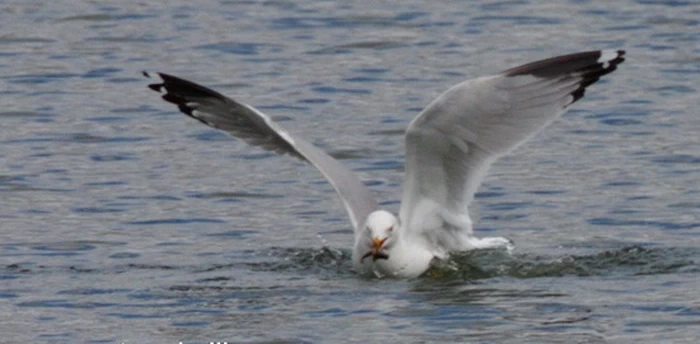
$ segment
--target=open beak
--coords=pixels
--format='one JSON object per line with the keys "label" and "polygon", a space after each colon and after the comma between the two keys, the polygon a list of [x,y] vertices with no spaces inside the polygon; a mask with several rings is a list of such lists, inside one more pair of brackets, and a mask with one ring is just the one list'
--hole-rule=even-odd
{"label": "open beak", "polygon": [[384,244],[388,238],[381,239],[375,236],[372,240],[372,245],[371,250],[361,257],[361,262],[366,258],[371,256],[374,261],[381,259],[388,259],[389,257],[387,254],[380,251],[383,247]]}

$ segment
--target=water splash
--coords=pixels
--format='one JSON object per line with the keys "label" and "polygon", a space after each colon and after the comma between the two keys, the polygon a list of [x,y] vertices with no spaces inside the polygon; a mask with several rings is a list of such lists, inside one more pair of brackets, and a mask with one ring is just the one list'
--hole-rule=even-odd
{"label": "water splash", "polygon": [[449,261],[436,264],[426,275],[440,279],[451,279],[472,280],[499,277],[528,278],[575,276],[648,275],[700,271],[700,265],[697,261],[700,257],[700,251],[693,248],[649,248],[636,245],[615,250],[602,252],[590,255],[551,256],[523,254],[512,255],[502,250],[490,250],[474,251],[453,255]]}
{"label": "water splash", "polygon": [[[636,245],[615,250],[605,251],[590,255],[548,256],[527,254],[513,254],[505,250],[479,250],[455,254],[447,261],[436,261],[433,266],[422,278],[442,280],[452,280],[471,281],[498,277],[529,278],[576,276],[645,275],[696,272],[700,271],[700,250],[693,248],[648,248]],[[278,248],[270,249],[266,254],[271,260],[250,264],[254,270],[295,271],[313,272],[327,276],[331,275],[342,276],[354,275],[350,251],[325,247],[318,249]]]}

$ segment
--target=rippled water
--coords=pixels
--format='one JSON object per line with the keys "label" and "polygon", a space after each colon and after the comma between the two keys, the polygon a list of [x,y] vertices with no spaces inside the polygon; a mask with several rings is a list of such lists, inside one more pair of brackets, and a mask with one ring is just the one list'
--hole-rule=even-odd
{"label": "rippled water", "polygon": [[[695,343],[700,337],[700,126],[698,89],[700,80],[700,4],[692,1],[439,1],[198,1],[42,2],[0,0],[0,126],[0,342],[97,343],[299,343],[367,342],[620,343]],[[146,88],[140,70],[164,71],[200,82],[263,109],[295,134],[308,138],[356,170],[388,208],[398,208],[403,157],[402,130],[422,107],[452,84],[539,58],[594,48],[626,48],[629,58],[618,71],[593,88],[563,119],[493,167],[473,210],[479,234],[510,237],[518,246],[512,255],[499,251],[469,252],[455,257],[416,280],[361,280],[354,275],[349,257],[352,235],[346,215],[332,189],[314,169],[296,160],[257,150],[182,116]]]}

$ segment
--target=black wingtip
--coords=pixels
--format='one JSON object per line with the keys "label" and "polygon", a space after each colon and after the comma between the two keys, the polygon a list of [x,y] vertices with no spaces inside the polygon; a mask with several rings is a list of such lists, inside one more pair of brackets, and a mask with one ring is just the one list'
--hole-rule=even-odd
{"label": "black wingtip", "polygon": [[143,75],[148,78],[160,78],[159,82],[149,84],[148,87],[154,91],[168,95],[173,95],[166,98],[164,97],[165,100],[178,105],[182,105],[178,102],[185,102],[185,99],[194,97],[207,98],[215,98],[226,103],[228,99],[220,93],[187,80],[176,77],[172,75],[160,72],[152,72],[142,71]]}
{"label": "black wingtip", "polygon": [[596,50],[559,56],[530,63],[509,69],[503,72],[503,74],[510,77],[524,75],[531,75],[536,77],[549,78],[553,78],[576,72],[581,72],[597,66],[602,70],[607,70],[606,74],[615,70],[616,66],[624,61],[624,56],[626,52],[623,50]]}
{"label": "black wingtip", "polygon": [[582,79],[577,89],[571,93],[573,99],[569,105],[574,103],[584,97],[586,88],[599,80],[603,76],[611,73],[616,70],[618,65],[625,61],[625,57],[626,51],[622,50],[618,50],[614,51],[610,50],[602,50],[598,52],[598,57],[596,61],[590,65],[579,69],[575,72],[581,73]]}
{"label": "black wingtip", "polygon": [[619,64],[625,61],[626,50],[595,50],[584,52],[559,56],[534,62],[520,66],[504,71],[502,74],[508,77],[515,77],[529,75],[539,78],[554,79],[570,76],[574,76],[580,78],[579,85],[575,90],[571,92],[572,100],[568,105],[576,102],[584,96],[586,88],[596,82],[603,76],[608,74],[616,70]]}
{"label": "black wingtip", "polygon": [[162,87],[165,85],[161,83],[159,84],[149,84],[148,87],[153,90],[160,93],[162,92]]}
{"label": "black wingtip", "polygon": [[[162,93],[163,89],[165,86],[165,80],[161,77],[161,82],[159,83],[154,83],[146,85],[150,88],[150,89],[159,93]],[[144,77],[151,79],[155,77],[157,74],[157,76],[161,76],[161,73],[155,72],[149,72],[145,70],[141,72]]]}

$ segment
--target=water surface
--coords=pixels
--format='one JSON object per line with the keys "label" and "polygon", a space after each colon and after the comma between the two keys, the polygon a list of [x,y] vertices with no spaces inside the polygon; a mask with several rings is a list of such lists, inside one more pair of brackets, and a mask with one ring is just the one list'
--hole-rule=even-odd
{"label": "water surface", "polygon": [[[88,2],[74,0],[57,2],[0,1],[0,94],[2,98],[0,142],[0,342],[93,343],[321,343],[465,343],[695,343],[700,336],[700,214],[700,144],[697,89],[700,84],[700,5],[690,1],[548,1],[465,2],[459,1],[250,1]],[[416,281],[366,280],[355,277],[350,260],[351,229],[341,203],[319,173],[303,163],[256,149],[182,116],[147,89],[141,70],[163,71],[194,80],[262,109],[291,131],[314,142],[358,172],[386,207],[397,211],[403,167],[403,129],[430,100],[455,83],[540,58],[596,48],[627,49],[629,59],[614,73],[598,84],[557,123],[493,167],[472,208],[479,236],[508,236],[518,245],[512,255],[497,250],[460,254]]]}

